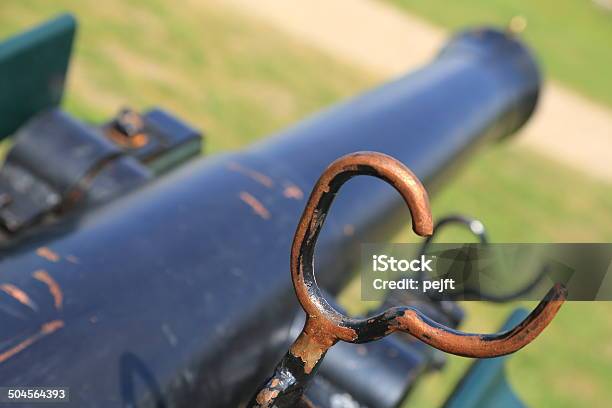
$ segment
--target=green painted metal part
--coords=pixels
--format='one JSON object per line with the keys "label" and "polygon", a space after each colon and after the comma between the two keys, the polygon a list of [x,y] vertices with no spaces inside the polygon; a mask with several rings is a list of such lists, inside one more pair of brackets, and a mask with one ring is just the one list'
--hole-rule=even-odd
{"label": "green painted metal part", "polygon": [[77,26],[75,18],[69,14],[63,14],[28,31],[10,38],[0,44],[0,140],[10,135],[20,126],[31,117],[37,113],[47,108],[58,105],[61,101],[74,38]]}
{"label": "green painted metal part", "polygon": [[[468,371],[466,375],[460,382],[444,405],[444,408],[488,408],[492,407],[501,408],[522,408],[526,407],[518,398],[512,389],[506,378],[504,365],[509,356],[497,357],[499,358],[482,359],[475,362]],[[528,311],[521,308],[514,311],[504,325],[502,329],[507,330],[519,323],[528,315]]]}

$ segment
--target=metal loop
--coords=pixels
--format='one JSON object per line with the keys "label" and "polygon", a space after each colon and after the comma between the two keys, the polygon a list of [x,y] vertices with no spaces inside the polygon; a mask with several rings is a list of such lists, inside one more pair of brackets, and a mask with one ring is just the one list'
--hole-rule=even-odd
{"label": "metal loop", "polygon": [[413,230],[420,235],[430,235],[433,231],[433,225],[427,192],[418,179],[408,168],[394,158],[380,153],[360,152],[344,156],[332,163],[318,180],[310,196],[294,237],[291,253],[291,270],[294,287],[298,298],[309,318],[320,317],[320,321],[327,321],[336,328],[335,332],[338,339],[354,342],[358,337],[354,329],[368,326],[367,320],[350,318],[335,310],[324,298],[316,282],[314,271],[314,251],[317,239],[336,194],[342,185],[357,175],[369,175],[382,179],[394,187],[404,199],[412,215]]}
{"label": "metal loop", "polygon": [[514,352],[531,342],[552,320],[566,298],[566,291],[562,285],[555,285],[528,317],[511,330],[494,334],[472,334],[454,330],[431,320],[413,307],[393,307],[375,316],[364,319],[351,318],[339,312],[326,301],[317,285],[314,272],[314,251],[318,235],[337,192],[346,181],[358,175],[370,175],[381,179],[392,185],[404,199],[412,215],[413,230],[420,235],[432,235],[433,223],[426,190],[415,175],[400,162],[387,155],[371,152],[360,152],[344,156],[330,165],[318,180],[311,194],[296,231],[291,251],[291,271],[293,283],[299,301],[307,315],[305,326],[285,356],[277,366],[273,376],[264,384],[250,402],[249,407],[294,407],[301,399],[310,380],[315,374],[327,350],[340,340],[353,343],[361,343],[376,340],[397,331],[403,331],[442,351],[462,356],[483,358],[500,356]]}
{"label": "metal loop", "polygon": [[[435,225],[432,234],[426,237],[419,251],[420,254],[425,254],[436,237],[445,226],[456,225],[461,225],[467,227],[470,231],[478,240],[481,245],[487,245],[489,242],[485,227],[483,223],[480,220],[463,215],[457,214],[450,214],[438,220]],[[416,278],[422,282],[425,278],[425,272],[420,270]]]}
{"label": "metal loop", "polygon": [[528,318],[514,329],[504,333],[490,335],[472,334],[456,331],[431,320],[414,308],[400,307],[391,308],[373,317],[362,319],[351,318],[337,311],[326,301],[317,285],[314,272],[314,250],[317,238],[335,196],[342,185],[351,178],[358,175],[368,175],[377,177],[391,184],[403,197],[411,212],[414,231],[420,235],[432,235],[433,224],[426,190],[414,174],[400,162],[385,154],[370,152],[361,152],[345,156],[332,163],[319,179],[311,194],[295,234],[291,254],[291,270],[294,287],[299,300],[308,317],[304,332],[322,345],[329,347],[339,340],[355,343],[369,342],[399,330],[410,333],[426,343],[443,351],[459,355],[482,358],[498,356],[514,352],[527,344],[541,332],[552,319],[565,298],[565,289],[559,285],[552,288],[547,296]]}
{"label": "metal loop", "polygon": [[[498,294],[488,293],[478,289],[466,287],[459,293],[432,294],[428,296],[433,300],[480,300],[495,303],[503,303],[517,299],[528,294],[542,283],[550,270],[550,265],[544,265],[536,275],[527,283],[522,287],[517,289],[513,292],[505,294]],[[426,254],[435,237],[439,234],[442,228],[451,225],[462,225],[468,228],[473,235],[478,239],[478,243],[483,246],[489,244],[489,241],[485,226],[480,220],[468,216],[457,214],[452,214],[444,217],[437,221],[435,225],[433,234],[427,237],[424,241],[419,252],[421,254]],[[419,271],[417,279],[422,282],[426,277],[425,271]]]}

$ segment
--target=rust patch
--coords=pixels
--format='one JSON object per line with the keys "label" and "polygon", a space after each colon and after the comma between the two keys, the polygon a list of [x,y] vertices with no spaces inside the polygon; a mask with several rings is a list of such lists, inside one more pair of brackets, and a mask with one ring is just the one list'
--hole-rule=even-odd
{"label": "rust patch", "polygon": [[407,309],[391,323],[390,327],[394,330],[399,330],[409,333],[429,345],[445,352],[465,357],[480,358],[496,357],[513,353],[530,343],[547,327],[554,318],[567,297],[567,292],[564,286],[560,284],[556,284],[528,317],[509,331],[492,334],[480,334],[458,333],[449,329],[442,325],[434,326],[425,321],[420,313],[414,309]]}
{"label": "rust patch", "polygon": [[[310,317],[307,321],[301,333],[292,345],[289,352],[294,356],[302,360],[304,364],[304,372],[309,375],[320,360],[330,347],[332,347],[341,336],[342,328],[337,330],[335,326],[331,324],[325,319],[319,319]],[[355,331],[348,329],[353,333]]]}
{"label": "rust patch", "polygon": [[36,311],[37,310],[37,306],[25,292],[19,288],[11,284],[0,284],[0,289],[21,303]]}
{"label": "rust patch", "polygon": [[239,194],[240,199],[252,208],[255,213],[262,218],[266,220],[270,219],[271,215],[267,208],[257,199],[252,195],[244,191]]}
{"label": "rust patch", "polygon": [[314,341],[307,334],[299,337],[291,347],[291,353],[302,360],[304,364],[304,372],[309,375],[322,356],[325,351],[321,345]]}
{"label": "rust patch", "polygon": [[140,148],[144,146],[149,143],[149,139],[147,135],[143,133],[139,133],[131,136],[127,136],[121,132],[111,128],[105,130],[105,135],[114,141],[114,142],[123,147],[134,149]]}
{"label": "rust patch", "polygon": [[226,165],[228,169],[246,176],[268,188],[272,188],[274,186],[274,182],[271,178],[264,174],[255,170],[247,168],[236,162],[231,162]]}
{"label": "rust patch", "polygon": [[368,350],[366,346],[362,345],[357,345],[356,347],[356,351],[359,356],[365,356],[368,354]]}
{"label": "rust patch", "polygon": [[61,310],[63,305],[63,294],[61,288],[57,282],[44,270],[38,270],[33,273],[34,278],[44,283],[48,286],[50,292],[54,299],[54,305],[57,310]]}
{"label": "rust patch", "polygon": [[304,195],[303,191],[297,186],[293,184],[287,184],[284,189],[283,192],[283,196],[289,199],[292,199],[299,200],[303,199]]}
{"label": "rust patch", "polygon": [[1,353],[0,354],[0,364],[11,358],[22,351],[26,349],[36,342],[45,337],[53,333],[61,328],[66,324],[61,320],[55,320],[46,323],[42,325],[39,331],[35,334],[25,339],[13,347]]}
{"label": "rust patch", "polygon": [[41,247],[36,250],[36,254],[41,257],[44,258],[49,261],[53,262],[57,262],[60,260],[60,256],[49,248],[47,247]]}
{"label": "rust patch", "polygon": [[269,407],[271,402],[277,397],[280,392],[279,390],[275,390],[267,388],[265,388],[257,395],[256,399],[257,405],[258,403],[261,408],[265,408]]}
{"label": "rust patch", "polygon": [[55,320],[44,324],[41,328],[41,333],[47,335],[52,333],[63,327],[64,327],[65,323],[61,320]]}
{"label": "rust patch", "polygon": [[78,258],[76,256],[72,255],[68,255],[64,258],[69,262],[75,264],[79,264],[80,262]]}
{"label": "rust patch", "polygon": [[350,224],[346,224],[343,228],[343,232],[345,236],[353,236],[355,232],[355,228],[354,226]]}

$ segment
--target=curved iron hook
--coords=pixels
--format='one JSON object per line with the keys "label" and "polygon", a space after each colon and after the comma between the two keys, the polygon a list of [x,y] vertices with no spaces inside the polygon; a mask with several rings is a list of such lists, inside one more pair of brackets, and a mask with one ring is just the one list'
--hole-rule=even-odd
{"label": "curved iron hook", "polygon": [[435,225],[433,234],[426,237],[421,247],[421,253],[424,253],[427,248],[433,241],[435,239],[435,235],[444,227],[452,225],[461,225],[466,227],[477,239],[479,244],[486,245],[489,243],[489,238],[484,224],[478,219],[468,216],[460,214],[449,214],[439,219]]}
{"label": "curved iron hook", "polygon": [[[550,269],[550,265],[545,265],[533,279],[522,287],[511,293],[501,295],[488,293],[478,290],[472,288],[466,287],[459,293],[447,293],[443,294],[435,293],[431,294],[430,298],[434,300],[480,300],[495,303],[503,303],[517,299],[528,294],[544,281]],[[426,254],[435,237],[443,227],[453,225],[462,225],[468,228],[473,235],[477,238],[480,245],[488,245],[489,241],[484,224],[479,220],[468,216],[457,214],[452,214],[439,219],[434,226],[434,231],[432,235],[426,237],[419,251],[420,254]],[[426,277],[425,271],[419,271],[417,275],[418,280],[423,281]]]}
{"label": "curved iron hook", "polygon": [[442,351],[462,356],[481,358],[495,357],[515,352],[529,343],[550,323],[566,298],[566,289],[561,285],[555,285],[525,320],[509,331],[493,334],[472,334],[454,330],[431,320],[413,307],[393,307],[375,316],[362,319],[348,317],[339,312],[326,301],[317,285],[314,272],[314,249],[318,235],[337,192],[346,181],[358,175],[370,175],[386,181],[400,193],[411,212],[413,231],[419,235],[427,236],[433,233],[433,223],[426,190],[416,176],[400,162],[390,156],[373,152],[359,152],[344,156],[332,163],[318,180],[310,196],[295,233],[291,251],[291,271],[294,288],[300,303],[307,315],[305,326],[284,357],[277,366],[273,375],[258,391],[250,402],[249,407],[293,407],[299,404],[310,379],[314,376],[327,350],[340,340],[353,343],[361,343],[376,340],[397,331],[405,332]]}
{"label": "curved iron hook", "polygon": [[[443,227],[451,225],[461,225],[467,227],[472,234],[478,239],[478,243],[482,245],[487,245],[489,242],[484,224],[479,220],[468,216],[457,214],[452,214],[443,217],[436,222],[432,234],[426,237],[421,246],[419,252],[421,254],[425,254],[435,238],[435,237]],[[419,271],[416,278],[422,282],[425,278],[425,271]]]}

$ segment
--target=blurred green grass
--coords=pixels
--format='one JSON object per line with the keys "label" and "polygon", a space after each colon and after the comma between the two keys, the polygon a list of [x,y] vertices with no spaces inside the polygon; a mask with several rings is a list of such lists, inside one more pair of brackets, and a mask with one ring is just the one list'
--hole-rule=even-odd
{"label": "blurred green grass", "polygon": [[87,120],[100,121],[108,118],[124,105],[141,108],[153,105],[161,105],[176,112],[211,135],[208,139],[207,152],[236,148],[289,124],[322,106],[355,93],[358,88],[374,83],[372,79],[326,57],[315,53],[265,27],[254,25],[235,16],[227,16],[224,11],[205,2],[192,1],[180,6],[159,0],[143,1],[62,1],[29,0],[2,3],[0,15],[0,36],[8,35],[64,11],[74,12],[79,22],[76,55],[72,62],[65,105],[69,111]]}
{"label": "blurred green grass", "polygon": [[430,20],[434,23],[455,30],[471,25],[492,24],[500,26],[507,26],[512,18],[519,15],[526,18],[528,25],[522,36],[534,48],[544,67],[545,73],[569,85],[576,90],[599,101],[612,105],[612,81],[610,77],[612,66],[612,53],[609,48],[612,41],[612,12],[590,0],[476,0],[454,1],[432,0],[427,1],[411,0],[386,0],[400,7]]}
{"label": "blurred green grass", "polygon": [[[214,153],[243,146],[293,122],[326,105],[352,95],[376,83],[376,78],[342,64],[264,26],[227,13],[213,4],[190,1],[180,7],[159,0],[146,2],[109,0],[105,2],[30,0],[26,2],[3,3],[0,15],[0,36],[6,36],[64,10],[74,12],[81,23],[65,106],[74,114],[89,121],[100,121],[112,116],[123,104],[138,108],[155,105],[168,108],[208,133],[206,151]],[[514,147],[510,141],[476,155],[433,200],[434,215],[459,212],[479,217],[486,223],[494,241],[609,241],[612,237],[612,193],[609,186],[520,148]],[[510,372],[512,382],[523,398],[533,406],[608,406],[612,398],[611,381],[612,352],[608,340],[612,334],[609,304],[572,304],[564,307],[557,322],[537,341],[511,359]],[[410,406],[436,406],[443,400],[470,361],[452,357],[446,370],[423,381],[409,401]],[[512,306],[490,307],[473,302],[466,305],[470,314],[467,329],[489,331],[499,326]],[[450,230],[443,237],[448,241],[468,239],[462,232]],[[404,231],[394,241],[414,239]],[[568,335],[567,328],[577,326],[581,329]]]}
{"label": "blurred green grass", "polygon": [[[464,212],[478,216],[490,230],[495,241],[510,242],[564,242],[595,241],[609,242],[610,208],[610,185],[592,184],[586,176],[566,169],[524,150],[509,148],[510,152],[491,152],[473,162],[462,176],[434,199],[434,213]],[[522,36],[532,46],[546,73],[587,96],[604,103],[612,104],[612,56],[608,44],[612,43],[612,13],[589,1],[571,0],[552,1],[508,0],[469,0],[460,2],[400,0],[387,1],[454,31],[470,25],[491,24],[507,26],[512,18],[519,15],[526,18],[528,25]],[[537,341],[510,359],[509,375],[513,386],[530,406],[578,407],[585,406],[609,407],[612,401],[612,391],[608,385],[612,383],[612,347],[609,340],[612,333],[612,323],[608,317],[612,307],[609,303],[587,303],[573,302],[564,306],[555,322]],[[470,363],[464,359],[452,356],[445,372],[428,377],[407,402],[407,406],[439,406]],[[466,323],[467,328],[481,331],[499,327],[512,306],[496,307],[468,301],[464,304],[471,316]],[[447,235],[448,242],[470,238],[457,232]],[[468,184],[470,194],[462,194]]]}

